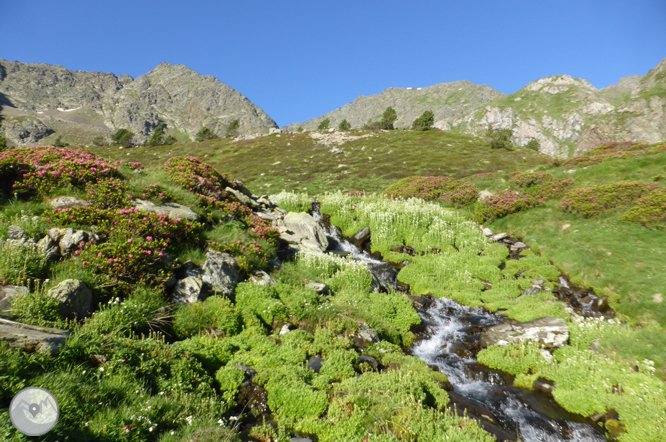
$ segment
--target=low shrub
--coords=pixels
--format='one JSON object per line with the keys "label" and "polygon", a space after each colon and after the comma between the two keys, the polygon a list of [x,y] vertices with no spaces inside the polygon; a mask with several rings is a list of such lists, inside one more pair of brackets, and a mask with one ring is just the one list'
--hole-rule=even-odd
{"label": "low shrub", "polygon": [[218,296],[214,296],[207,299],[203,302],[199,302],[179,307],[176,312],[173,321],[173,328],[178,338],[183,339],[195,336],[205,331],[212,331],[214,330],[224,336],[232,336],[237,334],[242,330],[243,324],[242,317],[236,308],[228,299]]}
{"label": "low shrub", "polygon": [[166,161],[164,167],[171,181],[185,189],[208,196],[214,196],[218,198],[222,198],[226,197],[225,187],[235,188],[236,184],[234,180],[231,176],[221,174],[214,169],[211,165],[203,162],[194,157],[173,157]]}
{"label": "low shrub", "polygon": [[220,138],[209,128],[204,126],[196,135],[196,141],[200,142],[208,140]]}
{"label": "low shrub", "polygon": [[271,197],[275,199],[279,207],[290,212],[310,212],[312,209],[312,205],[311,198],[307,194],[287,192],[283,190],[279,193]]}
{"label": "low shrub", "polygon": [[582,167],[593,165],[601,162],[620,159],[634,158],[649,155],[654,155],[666,151],[666,143],[651,145],[642,144],[631,142],[612,142],[603,145],[592,151],[584,155],[568,159],[563,161],[562,165],[572,166],[576,165]]}
{"label": "low shrub", "polygon": [[434,122],[434,114],[431,110],[426,110],[423,114],[413,121],[412,125],[412,129],[424,131],[429,130],[433,126]]}
{"label": "low shrub", "polygon": [[620,219],[625,222],[638,223],[646,227],[652,228],[663,229],[666,225],[666,188],[657,188],[641,197],[636,201],[634,206],[627,211]]}
{"label": "low shrub", "polygon": [[574,189],[566,193],[560,206],[564,211],[580,215],[585,218],[589,218],[595,216],[624,205],[632,205],[642,196],[659,187],[656,183],[651,183],[647,184],[642,182],[624,182],[614,184],[593,186],[588,188]]}
{"label": "low shrub", "polygon": [[320,123],[317,128],[317,130],[325,130],[329,128],[330,124],[330,120],[327,118],[320,122]]}
{"label": "low shrub", "polygon": [[112,178],[108,178],[97,182],[93,184],[86,183],[86,190],[92,206],[97,209],[118,209],[131,207],[131,203],[132,197],[126,184],[120,180]]}
{"label": "low shrub", "polygon": [[41,255],[30,247],[16,246],[7,243],[0,246],[0,283],[6,284],[27,285],[31,279],[43,279],[48,276],[49,262]]}
{"label": "low shrub", "polygon": [[474,184],[461,181],[448,177],[422,177],[418,176],[405,178],[390,186],[384,191],[384,195],[392,197],[409,198],[414,197],[423,199],[428,201],[435,200],[439,200],[446,204],[461,207],[475,201],[478,193],[478,188]]}
{"label": "low shrub", "polygon": [[274,319],[280,318],[286,321],[287,317],[287,309],[284,304],[280,301],[278,292],[272,286],[261,286],[248,282],[239,284],[236,288],[236,303],[239,308],[247,308],[259,317],[267,325],[272,326]]}

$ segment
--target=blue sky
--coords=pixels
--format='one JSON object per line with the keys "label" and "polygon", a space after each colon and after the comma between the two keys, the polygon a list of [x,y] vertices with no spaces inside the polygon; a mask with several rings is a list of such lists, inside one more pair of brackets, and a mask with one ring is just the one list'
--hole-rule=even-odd
{"label": "blue sky", "polygon": [[645,74],[666,56],[666,0],[578,0],[410,1],[338,0],[333,2],[273,0],[204,1],[84,0],[0,0],[0,58],[24,62],[56,64],[74,70],[114,72],[138,77],[162,62],[184,64],[203,75],[211,75],[245,95],[282,126],[311,119],[352,101],[360,95],[373,95],[389,87],[420,87],[466,79],[510,94],[539,78],[562,73],[586,79],[599,88],[608,86],[626,75]]}

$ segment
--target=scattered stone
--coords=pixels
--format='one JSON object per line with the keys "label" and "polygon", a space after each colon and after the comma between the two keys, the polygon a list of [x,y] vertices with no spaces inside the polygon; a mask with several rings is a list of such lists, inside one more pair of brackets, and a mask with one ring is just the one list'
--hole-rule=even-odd
{"label": "scattered stone", "polygon": [[307,213],[301,212],[290,212],[285,215],[283,220],[278,221],[277,226],[280,233],[280,238],[295,248],[322,254],[328,247],[328,241],[322,227],[316,222],[312,216]]}
{"label": "scattered stone", "polygon": [[653,300],[655,303],[659,303],[663,302],[663,297],[661,293],[653,295]]}
{"label": "scattered stone", "polygon": [[256,270],[249,278],[251,282],[257,285],[266,285],[270,286],[278,283],[266,272],[262,270]]}
{"label": "scattered stone", "polygon": [[53,328],[36,326],[19,323],[4,319],[0,319],[0,342],[7,343],[13,347],[21,348],[28,351],[44,352],[56,357],[59,352],[60,348],[64,346],[69,335],[68,331]]}
{"label": "scattered stone", "polygon": [[152,202],[140,199],[133,199],[132,204],[138,209],[148,212],[162,214],[174,219],[176,218],[187,219],[192,221],[200,219],[199,217],[190,207],[171,202],[167,202],[157,205]]}
{"label": "scattered stone", "polygon": [[277,261],[272,259],[268,259],[268,264],[274,268],[276,270],[280,270],[281,268],[281,264]]}
{"label": "scattered stone", "polygon": [[61,315],[69,319],[82,319],[88,316],[92,309],[92,303],[93,299],[91,291],[83,281],[74,279],[69,279],[63,281],[55,287],[48,291],[47,295],[58,300]]}
{"label": "scattered stone", "polygon": [[569,224],[563,224],[561,227],[561,231],[562,231],[571,227],[571,225]]}
{"label": "scattered stone", "polygon": [[326,296],[330,294],[330,291],[326,284],[312,281],[308,283],[307,282],[306,287],[315,290],[319,295]]}
{"label": "scattered stone", "polygon": [[194,276],[190,276],[178,281],[175,287],[172,297],[172,302],[176,304],[191,304],[201,300],[203,300],[210,296],[210,292],[201,278]]}
{"label": "scattered stone", "polygon": [[492,345],[508,345],[511,343],[517,343],[525,341],[535,341],[549,348],[556,348],[566,345],[569,337],[569,331],[564,320],[560,318],[547,317],[524,323],[510,323],[502,324],[490,327],[481,335],[480,343],[483,348]]}
{"label": "scattered stone", "polygon": [[361,340],[366,341],[363,343],[367,346],[374,344],[380,341],[380,338],[378,332],[366,324],[361,324],[357,333],[357,335]]}
{"label": "scattered stone", "polygon": [[493,233],[491,229],[487,228],[483,228],[482,233],[483,231],[484,236],[489,237],[493,236]]}
{"label": "scattered stone", "polygon": [[608,296],[603,296],[593,300],[591,307],[593,311],[601,312],[602,313],[607,311],[610,309],[609,300]]}
{"label": "scattered stone", "polygon": [[75,197],[67,196],[59,196],[49,202],[52,207],[58,209],[63,209],[75,207],[88,207],[91,205],[88,201],[80,199]]}
{"label": "scattered stone", "polygon": [[315,356],[313,356],[308,359],[308,368],[312,370],[316,373],[319,373],[320,370],[324,361],[323,359]]}
{"label": "scattered stone", "polygon": [[513,244],[513,248],[514,247],[518,249],[522,249],[526,248],[526,245],[522,242],[517,242]]}
{"label": "scattered stone", "polygon": [[478,201],[481,201],[489,197],[493,196],[493,192],[487,190],[483,190],[478,193]]}
{"label": "scattered stone", "polygon": [[283,336],[290,332],[289,324],[284,324],[281,329],[279,333],[279,336]]}
{"label": "scattered stone", "polygon": [[[553,382],[541,377],[534,381],[533,385],[533,389],[539,391],[549,394],[551,394],[555,387],[555,385]],[[542,354],[546,351],[552,360],[553,356],[550,353],[543,349]]]}
{"label": "scattered stone", "polygon": [[566,173],[568,174],[572,174],[576,172],[576,169],[569,169],[571,170],[567,170]]}
{"label": "scattered stone", "polygon": [[508,237],[509,235],[505,233],[500,233],[493,235],[492,238],[495,241],[500,241]]}
{"label": "scattered stone", "polygon": [[263,212],[255,212],[255,216],[256,215],[261,218],[269,221],[273,221],[277,219],[274,215],[269,213]]}
{"label": "scattered stone", "polygon": [[531,282],[533,285],[534,286],[542,287],[544,285],[544,281],[539,279],[532,279]]}
{"label": "scattered stone", "polygon": [[55,261],[59,259],[60,255],[60,251],[59,244],[47,235],[39,241],[36,245],[36,250],[48,260],[51,261]]}
{"label": "scattered stone", "polygon": [[364,244],[371,239],[371,233],[369,228],[365,227],[351,237],[351,242],[355,245],[360,249],[362,249]]}
{"label": "scattered stone", "polygon": [[[59,229],[58,235],[64,231],[64,233],[59,241],[60,254],[63,256],[69,255],[79,248],[81,243],[86,243],[91,240],[96,241],[100,238],[89,231],[69,229]],[[47,235],[51,237],[51,236],[47,231]],[[50,232],[55,229],[51,229]]]}
{"label": "scattered stone", "polygon": [[212,250],[208,250],[207,255],[207,259],[203,267],[203,275],[202,280],[211,286],[214,293],[221,293],[225,295],[233,295],[239,280],[238,266],[236,261],[230,254],[219,252]]}
{"label": "scattered stone", "polygon": [[541,288],[537,286],[534,286],[525,290],[524,289],[523,295],[532,295],[537,294],[541,292]]}
{"label": "scattered stone", "polygon": [[10,225],[7,229],[7,236],[9,240],[17,240],[17,241],[30,239],[29,238],[29,237],[25,232],[20,226]]}
{"label": "scattered stone", "polygon": [[365,363],[371,366],[373,370],[378,371],[381,367],[380,363],[377,360],[377,359],[371,356],[365,355],[361,355],[359,358],[359,364],[361,364]]}
{"label": "scattered stone", "polygon": [[10,308],[12,300],[18,297],[29,293],[28,287],[9,285],[0,287],[0,315],[4,315],[9,313]]}
{"label": "scattered stone", "polygon": [[238,190],[229,187],[225,187],[225,192],[232,194],[238,201],[247,206],[249,206],[255,209],[259,209],[260,207],[258,203],[252,199],[252,196],[246,195]]}

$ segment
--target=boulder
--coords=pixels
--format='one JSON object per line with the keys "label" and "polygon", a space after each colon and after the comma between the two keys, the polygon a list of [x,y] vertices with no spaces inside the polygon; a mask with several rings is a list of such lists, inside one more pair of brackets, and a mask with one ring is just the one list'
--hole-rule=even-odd
{"label": "boulder", "polygon": [[325,233],[323,229],[315,220],[312,216],[307,213],[301,212],[290,212],[285,215],[283,220],[279,221],[277,226],[280,233],[280,238],[296,249],[300,249],[317,253],[322,253],[328,248],[328,241]]}
{"label": "boulder", "polygon": [[499,241],[508,237],[508,234],[504,233],[499,233],[494,235],[490,238],[495,241]]}
{"label": "boulder", "polygon": [[231,187],[227,187],[223,190],[233,195],[240,202],[245,205],[256,209],[260,208],[259,204],[250,196],[247,195],[238,190],[230,188]]}
{"label": "boulder", "polygon": [[371,233],[369,228],[365,227],[351,237],[351,242],[355,245],[360,249],[362,249],[364,244],[369,241],[371,237]]}
{"label": "boulder", "polygon": [[483,228],[482,233],[483,231],[484,236],[489,237],[493,236],[493,233],[491,229],[487,228]]}
{"label": "boulder", "polygon": [[526,295],[532,295],[537,294],[541,292],[541,287],[537,286],[533,286],[523,291],[523,294]]}
{"label": "boulder", "polygon": [[91,290],[87,287],[85,283],[79,280],[69,279],[62,282],[48,291],[47,295],[58,300],[60,304],[60,311],[61,315],[69,319],[77,318],[80,319],[84,318],[91,312],[93,299]]}
{"label": "boulder", "polygon": [[207,259],[203,267],[203,273],[202,280],[211,286],[213,292],[226,295],[233,295],[239,280],[238,266],[236,261],[230,254],[219,252],[212,250],[207,251]]}
{"label": "boulder", "polygon": [[90,206],[89,202],[75,197],[67,196],[59,196],[49,202],[52,207],[58,209],[62,209],[76,207],[88,207]]}
{"label": "boulder", "polygon": [[11,285],[8,285],[0,287],[0,316],[8,316],[11,305],[11,301],[15,298],[29,293],[28,287],[17,286]]}
{"label": "boulder", "polygon": [[524,323],[510,323],[502,324],[490,327],[481,335],[480,343],[483,348],[492,345],[506,345],[526,341],[536,341],[546,347],[551,348],[562,347],[566,345],[569,337],[569,331],[564,320],[560,318],[547,317]]}
{"label": "boulder", "polygon": [[64,229],[64,234],[59,241],[60,255],[66,256],[72,253],[80,247],[81,243],[86,243],[91,240],[96,240],[100,238],[90,232],[68,228],[69,229]]}
{"label": "boulder", "polygon": [[313,281],[306,283],[306,287],[314,290],[320,295],[321,295],[325,296],[330,294],[330,291],[326,284],[318,282]]}
{"label": "boulder", "polygon": [[140,199],[136,199],[131,202],[138,209],[148,212],[162,214],[174,219],[176,218],[187,219],[193,221],[198,220],[199,217],[190,207],[171,202],[167,202],[157,205],[152,202]]}
{"label": "boulder", "polygon": [[0,342],[7,343],[11,346],[30,351],[44,352],[56,356],[59,352],[61,347],[65,345],[66,341],[69,336],[69,332],[53,328],[43,327],[24,324],[4,319],[0,319]]}
{"label": "boulder", "polygon": [[[360,326],[356,336],[362,345],[360,346],[366,347],[379,342],[381,340],[379,335],[377,331],[364,323]],[[357,339],[354,340],[357,341]]]}
{"label": "boulder", "polygon": [[60,251],[59,244],[47,235],[36,243],[36,250],[48,260],[51,261],[55,261],[59,259],[60,255]]}
{"label": "boulder", "polygon": [[174,289],[172,297],[172,302],[176,304],[190,304],[205,299],[211,295],[210,291],[207,286],[201,278],[194,276],[190,276],[178,281]]}
{"label": "boulder", "polygon": [[7,229],[7,236],[9,240],[17,240],[15,241],[26,240],[30,238],[20,226],[10,225]]}
{"label": "boulder", "polygon": [[249,278],[251,282],[257,285],[268,285],[268,286],[277,284],[277,282],[266,272],[262,270],[256,270]]}

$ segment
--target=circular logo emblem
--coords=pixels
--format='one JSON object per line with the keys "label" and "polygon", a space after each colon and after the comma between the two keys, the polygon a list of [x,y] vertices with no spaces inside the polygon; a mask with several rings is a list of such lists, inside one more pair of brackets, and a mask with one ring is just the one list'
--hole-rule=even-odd
{"label": "circular logo emblem", "polygon": [[14,396],[10,404],[9,413],[11,421],[15,428],[22,433],[28,436],[40,436],[48,432],[54,428],[59,418],[59,407],[55,398],[48,390],[37,387],[29,387],[22,390]]}

